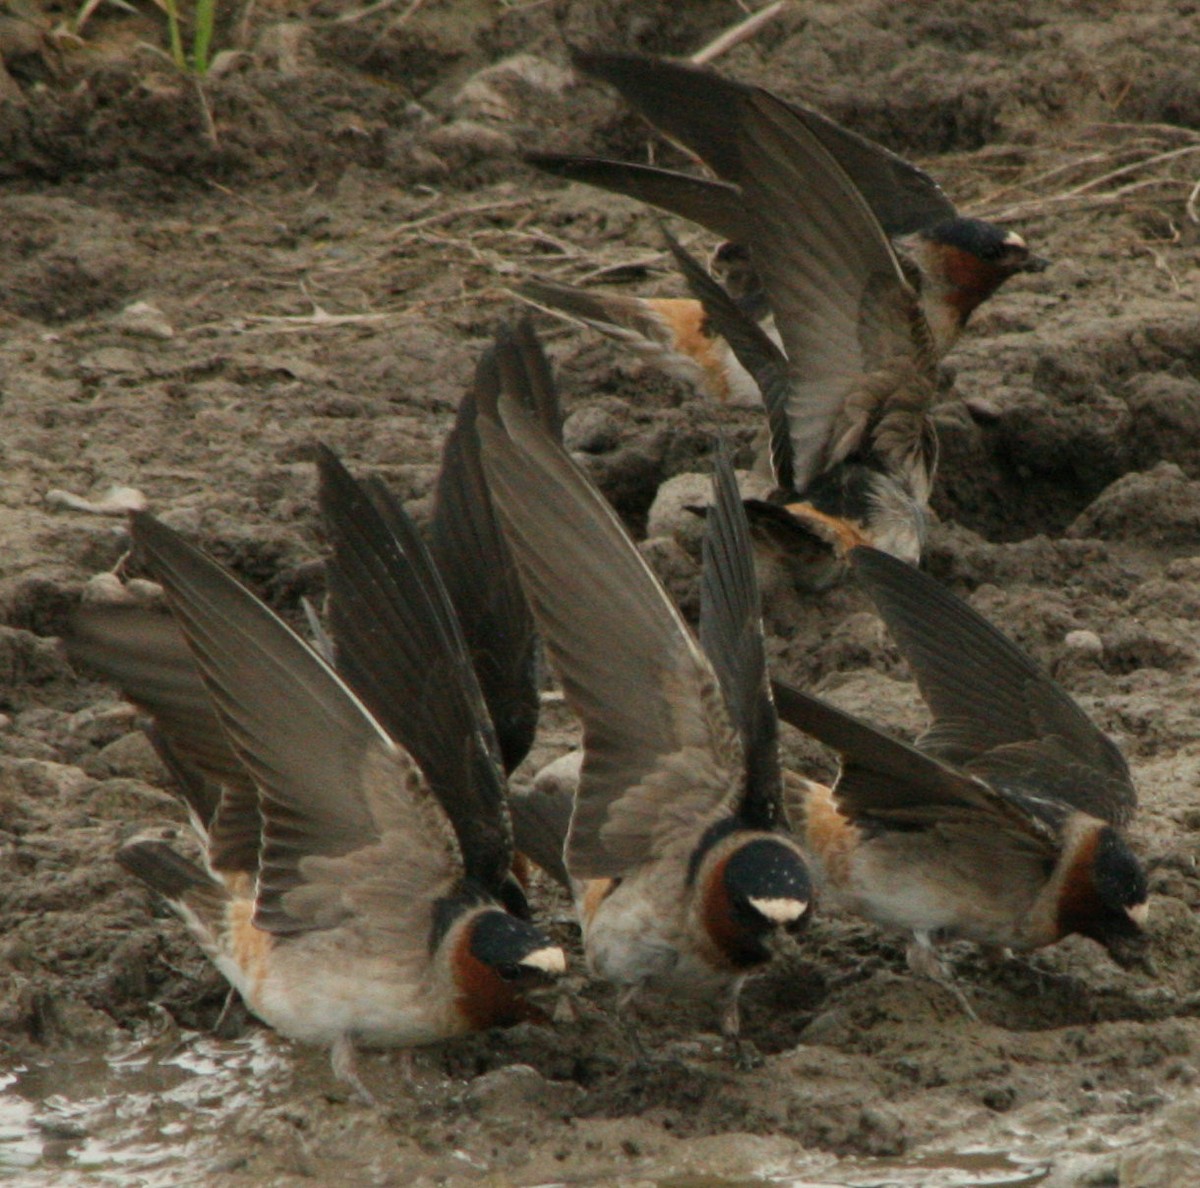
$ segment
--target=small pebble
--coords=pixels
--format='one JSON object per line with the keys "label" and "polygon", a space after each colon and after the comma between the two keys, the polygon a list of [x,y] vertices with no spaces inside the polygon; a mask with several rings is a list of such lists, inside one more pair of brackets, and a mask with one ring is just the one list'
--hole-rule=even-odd
{"label": "small pebble", "polygon": [[90,514],[109,516],[122,516],[131,511],[142,511],[148,507],[148,500],[142,491],[132,487],[115,485],[109,487],[98,499],[92,500],[61,489],[54,489],[46,493],[46,501],[52,505]]}
{"label": "small pebble", "polygon": [[145,301],[137,301],[123,308],[114,318],[114,324],[125,333],[138,336],[165,340],[174,337],[174,330],[164,313],[157,307]]}
{"label": "small pebble", "polygon": [[1081,654],[1092,656],[1099,656],[1103,654],[1104,648],[1101,638],[1095,632],[1084,629],[1070,631],[1065,635],[1064,642],[1066,647]]}
{"label": "small pebble", "polygon": [[575,410],[566,419],[563,425],[563,442],[568,450],[589,453],[602,453],[613,449],[620,441],[620,426],[616,418],[607,410],[596,405],[588,405]]}

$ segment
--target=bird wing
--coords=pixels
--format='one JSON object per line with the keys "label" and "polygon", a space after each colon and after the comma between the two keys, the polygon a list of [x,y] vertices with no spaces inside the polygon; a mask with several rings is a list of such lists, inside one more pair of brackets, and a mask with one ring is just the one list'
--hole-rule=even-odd
{"label": "bird wing", "polygon": [[532,787],[511,793],[510,799],[516,848],[570,892],[571,881],[563,856],[574,805],[574,790],[566,786],[542,787],[536,781]]}
{"label": "bird wing", "polygon": [[849,554],[854,574],[873,601],[911,669],[934,723],[918,743],[920,749],[979,775],[990,782],[1031,795],[1048,796],[1117,825],[1128,823],[1136,806],[1136,793],[1127,764],[1117,747],[1090,720],[1068,694],[1013,643],[962,600],[916,568],[871,548],[859,548]]}
{"label": "bird wing", "polygon": [[778,723],[767,674],[761,603],[748,524],[727,450],[722,442],[716,453],[714,500],[705,519],[699,636],[702,646],[718,677],[725,703],[741,739],[746,773],[745,789],[738,811],[738,816],[753,828],[772,829],[782,821],[782,775],[778,750]]}
{"label": "bird wing", "polygon": [[132,536],[139,555],[162,587],[233,749],[259,789],[264,828],[254,923],[265,930],[283,936],[350,923],[362,930],[420,936],[423,957],[433,897],[448,893],[458,873],[453,835],[411,757],[389,738],[346,684],[269,609],[214,562],[148,513],[133,513]]}
{"label": "bird wing", "polygon": [[[745,161],[730,114],[738,100],[754,89],[692,65],[628,53],[588,53],[575,51],[572,60],[581,71],[610,84],[658,128],[700,156],[723,180],[741,186],[750,167]],[[845,128],[804,104],[780,101],[797,121],[804,124],[851,179],[889,237],[903,236],[957,216],[957,209],[929,174],[886,148]],[[645,200],[674,209],[648,196]]]}
{"label": "bird wing", "polygon": [[833,795],[839,811],[852,821],[867,826],[882,824],[900,830],[934,829],[968,835],[995,834],[994,846],[1048,858],[1055,856],[1060,845],[1054,828],[1020,800],[878,731],[863,721],[805,692],[775,680],[773,689],[780,718],[838,752],[842,760]]}
{"label": "bird wing", "polygon": [[810,130],[767,92],[755,91],[741,99],[736,121],[746,174],[742,184],[752,260],[765,288],[788,361],[790,376],[786,403],[793,458],[795,489],[802,492],[815,478],[859,448],[868,429],[898,402],[922,411],[932,402],[935,389],[931,340],[916,293],[906,280],[888,240],[853,183]]}
{"label": "bird wing", "polygon": [[692,221],[727,239],[740,242],[744,237],[744,222],[741,211],[741,198],[738,188],[730,183],[652,166],[594,157],[546,153],[528,153],[524,160],[545,172],[555,176],[592,185],[636,199]]}
{"label": "bird wing", "polygon": [[331,626],[338,669],[390,736],[414,758],[457,835],[466,875],[497,896],[512,864],[512,839],[496,737],[453,610],[430,555],[399,501],[381,483],[370,489],[353,478],[328,448],[318,447],[319,501],[333,553],[327,565]]}
{"label": "bird wing", "polygon": [[214,872],[256,874],[262,826],[257,787],[228,740],[185,638],[167,608],[84,602],[73,614],[65,643],[71,660],[88,666],[117,686],[127,698],[154,719],[153,743],[177,782],[179,790],[207,841],[207,858]]}
{"label": "bird wing", "polygon": [[520,343],[534,341],[526,325],[498,342],[499,399],[481,398],[478,421],[484,465],[494,504],[518,566],[537,623],[570,704],[583,723],[585,759],[566,852],[568,870],[577,878],[621,876],[694,835],[699,822],[719,817],[739,794],[742,783],[741,751],[711,666],[609,505],[558,444],[527,411],[528,370]]}
{"label": "bird wing", "polygon": [[[480,388],[496,389],[499,381],[493,351],[487,351],[478,365],[472,388],[462,397],[455,422],[443,448],[429,547],[455,611],[497,735],[506,772],[514,771],[528,752],[534,739],[539,709],[536,631],[514,562],[495,517],[482,468],[476,424],[477,392]],[[557,405],[552,400],[546,415],[557,433]]]}

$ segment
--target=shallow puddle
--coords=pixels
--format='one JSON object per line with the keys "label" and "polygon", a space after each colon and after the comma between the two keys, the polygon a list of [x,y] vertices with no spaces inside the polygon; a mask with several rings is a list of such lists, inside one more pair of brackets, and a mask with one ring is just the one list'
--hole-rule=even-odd
{"label": "shallow puddle", "polygon": [[[82,1185],[113,1184],[128,1188],[155,1188],[207,1182],[222,1170],[220,1155],[242,1120],[253,1117],[295,1089],[291,1048],[263,1030],[238,1041],[223,1041],[192,1034],[172,1034],[147,1042],[128,1042],[109,1051],[27,1065],[0,1075],[0,1181],[36,1188],[75,1188]],[[775,1167],[761,1177],[734,1179],[695,1175],[638,1180],[662,1188],[1025,1188],[1042,1180],[1049,1170],[1045,1164],[1019,1163],[996,1151],[924,1155],[907,1159],[825,1160],[813,1153],[817,1162],[788,1176]],[[571,1185],[612,1183],[608,1175],[591,1181],[572,1176]],[[310,1182],[320,1183],[326,1178],[317,1173]]]}
{"label": "shallow puddle", "polygon": [[270,1095],[289,1086],[291,1075],[287,1050],[264,1031],[234,1042],[187,1034],[169,1042],[129,1043],[103,1053],[24,1066],[0,1076],[0,1178],[31,1186],[113,1184],[151,1188],[197,1181],[197,1168],[211,1163],[216,1136],[247,1110],[261,1106]]}
{"label": "shallow puddle", "polygon": [[1018,1163],[1000,1153],[979,1152],[924,1156],[901,1160],[846,1160],[817,1177],[775,1176],[735,1180],[700,1176],[670,1178],[659,1182],[657,1188],[1030,1188],[1045,1179],[1051,1169],[1043,1164]]}

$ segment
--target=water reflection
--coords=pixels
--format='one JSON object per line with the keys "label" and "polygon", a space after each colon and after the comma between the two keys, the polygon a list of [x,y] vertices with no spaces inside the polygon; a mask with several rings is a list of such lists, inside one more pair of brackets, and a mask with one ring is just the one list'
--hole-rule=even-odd
{"label": "water reflection", "polygon": [[902,1160],[881,1159],[864,1162],[845,1160],[816,1179],[785,1176],[735,1180],[699,1176],[669,1178],[659,1182],[655,1188],[1030,1188],[1045,1179],[1051,1169],[1045,1164],[1020,1163],[1001,1153],[987,1152],[966,1152],[923,1156]]}
{"label": "water reflection", "polygon": [[216,1132],[246,1110],[289,1088],[290,1068],[286,1047],[265,1031],[257,1031],[238,1041],[221,1041],[195,1034],[175,1033],[120,1045],[106,1053],[88,1053],[20,1067],[0,1077],[0,1180],[19,1176],[21,1185],[65,1187],[111,1183],[127,1188],[158,1188],[181,1183],[181,1171],[210,1161]]}
{"label": "water reflection", "polygon": [[[205,1182],[220,1166],[241,1121],[257,1115],[298,1091],[291,1046],[261,1029],[233,1042],[178,1031],[172,1024],[157,1035],[101,1052],[65,1055],[0,1074],[0,1182],[19,1183],[22,1188],[80,1188],[84,1185],[111,1184],[127,1188],[155,1188]],[[998,1152],[977,1151],[876,1160],[839,1159],[817,1152],[791,1175],[780,1175],[778,1165],[756,1178],[654,1175],[636,1177],[639,1183],[664,1188],[1025,1188],[1039,1183],[1048,1173],[1047,1165],[1016,1161]],[[570,1188],[611,1188],[611,1175],[595,1179],[572,1177]],[[486,1167],[475,1164],[468,1178],[490,1183]]]}

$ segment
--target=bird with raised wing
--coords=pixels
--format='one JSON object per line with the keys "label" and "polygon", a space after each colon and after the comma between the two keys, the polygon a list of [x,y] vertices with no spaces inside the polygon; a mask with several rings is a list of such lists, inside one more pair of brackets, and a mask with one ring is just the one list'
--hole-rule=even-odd
{"label": "bird with raised wing", "polygon": [[[722,352],[734,356],[768,408],[772,492],[747,504],[758,542],[785,564],[800,587],[819,588],[842,574],[844,551],[862,542],[914,561],[923,547],[938,447],[930,413],[936,390],[936,363],[957,337],[972,309],[1013,272],[1040,266],[1016,235],[960,216],[926,174],[809,110],[695,67],[632,55],[576,55],[582,69],[613,84],[657,125],[683,141],[715,169],[721,181],[690,180],[676,208],[738,238],[723,271],[737,283],[718,305],[688,276],[699,306],[689,317],[718,336]],[[662,203],[670,185],[658,174],[645,196]],[[645,173],[631,166],[617,172],[626,190]],[[764,309],[774,315],[772,328],[758,324]],[[589,181],[599,176],[594,160],[583,173]]]}
{"label": "bird with raised wing", "polygon": [[767,681],[758,595],[744,515],[727,459],[718,461],[716,499],[706,538],[699,645],[602,495],[527,409],[531,365],[538,345],[526,325],[499,343],[500,396],[480,402],[478,427],[488,485],[545,646],[568,703],[583,724],[583,761],[565,846],[565,865],[575,891],[589,969],[626,989],[628,998],[646,986],[724,1000],[726,1032],[737,1033],[737,994],[746,976],[771,960],[773,937],[805,926],[814,893],[801,847],[782,830],[777,722]]}
{"label": "bird with raised wing", "polygon": [[[196,681],[185,664],[162,680],[158,660],[177,645],[155,638],[146,654],[136,645],[146,611],[114,628],[122,608],[80,608],[69,645],[72,656],[100,669],[159,721],[205,844],[205,866],[196,865],[160,841],[134,840],[119,851],[117,860],[167,897],[201,945],[257,1016],[291,1038],[331,1046],[335,1072],[365,1094],[354,1070],[354,1046],[411,1046],[539,1015],[524,992],[564,969],[564,953],[527,919],[522,896],[509,877],[512,844],[495,739],[460,643],[445,628],[453,619],[439,589],[428,584],[428,558],[407,567],[409,587],[388,595],[407,600],[414,630],[409,657],[423,672],[422,754],[432,774],[380,724],[349,685],[266,606],[205,555],[147,513],[132,517],[136,551],[159,584],[211,704],[195,708]],[[394,540],[364,495],[353,506],[367,538]],[[348,585],[361,579],[352,563],[334,564]],[[193,708],[201,709],[191,727],[178,726]],[[458,781],[444,779],[457,764]]]}
{"label": "bird with raised wing", "polygon": [[811,785],[793,821],[822,870],[831,896],[883,926],[911,931],[910,966],[935,977],[942,971],[933,946],[940,939],[964,938],[994,949],[1034,950],[1076,933],[1099,942],[1120,966],[1150,968],[1144,924],[1148,907],[1147,876],[1122,833],[1135,808],[1136,795],[1124,757],[1062,688],[980,615],[926,574],[877,550],[858,548],[849,554],[851,569],[876,606],[909,666],[934,722],[912,747],[803,691],[776,682],[774,688],[781,719],[839,752],[842,764],[833,790]]}
{"label": "bird with raised wing", "polygon": [[[718,175],[714,178],[600,157],[531,152],[525,159],[545,172],[633,197],[704,226],[725,239],[710,261],[710,269],[748,315],[770,327],[772,307],[756,267],[744,190],[750,168],[740,149],[737,106],[758,89],[689,64],[634,54],[574,52],[574,63],[581,72],[612,85],[655,126],[693,152]],[[801,103],[778,101],[793,121],[807,128],[856,188],[890,243],[916,292],[938,359],[950,349],[974,311],[1016,273],[1042,271],[1049,262],[1033,254],[1018,233],[962,214],[928,172]],[[634,297],[533,280],[520,291],[537,304],[583,321],[638,348],[648,357],[717,398],[753,403],[753,382],[696,301]],[[804,177],[785,199],[802,219],[813,196]]]}

